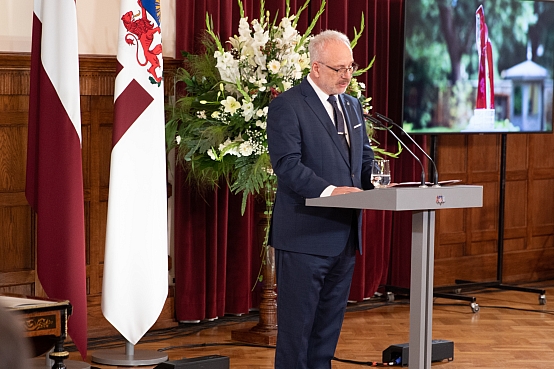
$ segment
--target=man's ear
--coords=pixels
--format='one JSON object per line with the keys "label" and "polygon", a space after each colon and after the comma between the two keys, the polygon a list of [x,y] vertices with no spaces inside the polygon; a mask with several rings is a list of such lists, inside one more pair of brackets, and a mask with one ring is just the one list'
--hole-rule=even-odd
{"label": "man's ear", "polygon": [[317,62],[313,62],[311,65],[311,68],[310,73],[313,73],[314,76],[318,78],[319,76],[320,78],[320,67],[321,67]]}

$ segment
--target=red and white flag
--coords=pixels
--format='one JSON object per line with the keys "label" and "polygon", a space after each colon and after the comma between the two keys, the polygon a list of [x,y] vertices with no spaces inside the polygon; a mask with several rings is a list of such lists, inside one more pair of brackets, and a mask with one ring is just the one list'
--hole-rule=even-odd
{"label": "red and white flag", "polygon": [[68,323],[68,333],[84,359],[87,348],[87,313],[85,251],[84,200],[82,165],[78,41],[76,5],[74,0],[34,0],[34,8],[31,64],[31,76],[28,135],[26,198],[37,214],[37,270],[39,279],[46,293],[50,298],[70,301],[73,311]]}
{"label": "red and white flag", "polygon": [[167,211],[167,197],[164,102],[162,75],[163,68],[159,0],[121,0],[118,48],[118,66],[115,87],[114,123],[112,145],[104,269],[102,299],[102,311],[107,320],[134,346],[156,321],[162,311],[168,292]]}

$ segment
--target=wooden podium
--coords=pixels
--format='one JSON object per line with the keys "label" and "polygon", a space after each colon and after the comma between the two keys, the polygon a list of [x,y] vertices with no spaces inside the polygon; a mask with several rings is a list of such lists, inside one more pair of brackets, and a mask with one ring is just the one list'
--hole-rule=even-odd
{"label": "wooden podium", "polygon": [[307,199],[306,206],[350,208],[361,209],[400,211],[412,211],[412,238],[411,261],[410,299],[409,364],[410,369],[431,369],[432,329],[433,277],[434,261],[435,211],[442,209],[482,207],[483,191],[482,186],[464,185],[436,187],[397,187],[383,188],[344,195]]}

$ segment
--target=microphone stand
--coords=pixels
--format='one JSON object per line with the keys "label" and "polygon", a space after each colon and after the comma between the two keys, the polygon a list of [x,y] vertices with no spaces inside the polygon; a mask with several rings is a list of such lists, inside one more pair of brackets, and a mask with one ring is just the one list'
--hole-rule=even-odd
{"label": "microphone stand", "polygon": [[381,119],[391,124],[401,130],[418,148],[429,160],[432,164],[434,169],[433,176],[433,187],[440,187],[439,183],[438,182],[438,173],[436,165],[434,161],[426,152],[401,126],[396,123],[391,119],[381,114],[376,112],[376,116]]}
{"label": "microphone stand", "polygon": [[421,176],[421,183],[419,187],[423,188],[428,187],[426,184],[426,175],[424,167],[421,161],[405,144],[392,130],[392,129],[382,122],[367,114],[364,114],[364,117],[369,120],[374,124],[385,129],[394,136],[397,140],[403,147],[405,149],[415,158],[420,165],[422,169]]}
{"label": "microphone stand", "polygon": [[[422,168],[422,185],[419,187],[429,187],[425,185],[425,173],[423,165],[419,159],[398,137],[386,124],[369,115],[365,114],[363,117],[380,127],[382,127],[392,134],[405,149],[419,162]],[[474,313],[479,311],[479,307],[474,296],[467,296],[459,294],[446,293],[437,291],[433,287],[433,296],[435,297],[449,299],[466,301],[470,302],[471,309]],[[385,286],[387,293],[387,299],[391,300],[390,294],[398,293],[410,295],[410,288],[397,287],[393,286]],[[382,119],[397,127],[409,137],[412,141],[431,161],[434,165],[435,163],[417,143],[398,125],[388,118],[377,113]],[[441,187],[438,184],[438,174],[435,168],[435,183],[432,187]]]}

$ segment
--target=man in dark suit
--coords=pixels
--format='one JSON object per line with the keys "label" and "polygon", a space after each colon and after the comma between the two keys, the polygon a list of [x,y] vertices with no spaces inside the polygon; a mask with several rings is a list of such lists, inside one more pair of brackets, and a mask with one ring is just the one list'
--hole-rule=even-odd
{"label": "man in dark suit", "polygon": [[373,188],[370,182],[373,153],[367,136],[361,104],[358,100],[344,93],[357,66],[354,62],[349,40],[344,34],[334,31],[325,31],[311,39],[309,46],[311,69],[309,76],[298,85],[283,93],[273,100],[269,107],[267,128],[268,144],[272,166],[279,181],[272,219],[270,244],[275,248],[276,256],[278,307],[277,315],[278,327],[275,368],[282,369],[307,368],[330,368],[342,325],[354,268],[356,248],[361,254],[361,211],[353,209],[306,207],[306,198],[344,194]]}

